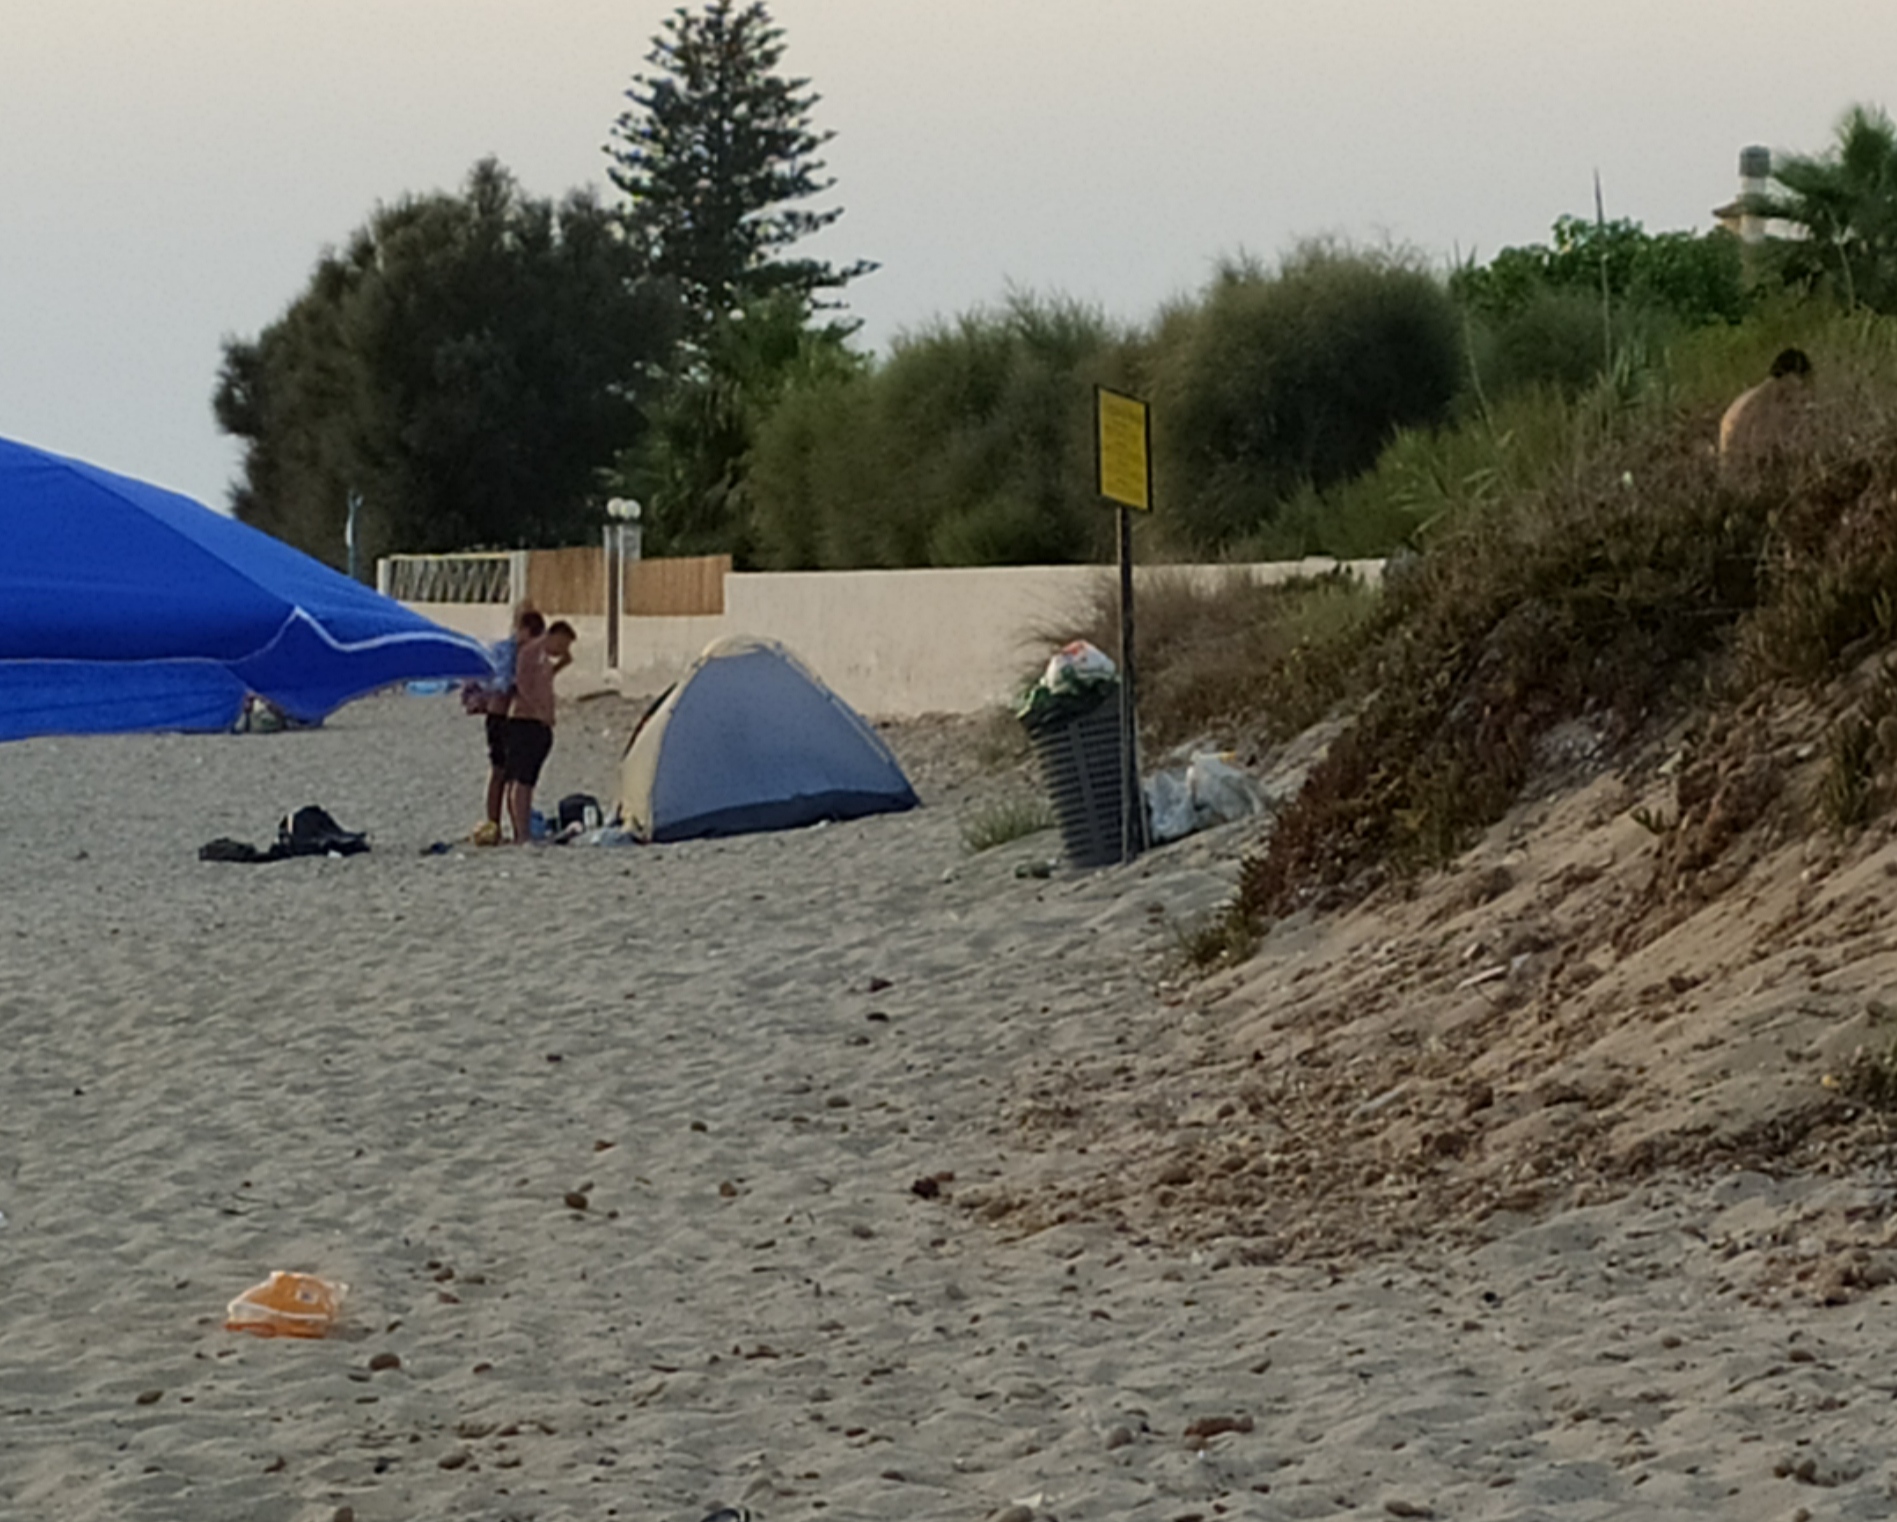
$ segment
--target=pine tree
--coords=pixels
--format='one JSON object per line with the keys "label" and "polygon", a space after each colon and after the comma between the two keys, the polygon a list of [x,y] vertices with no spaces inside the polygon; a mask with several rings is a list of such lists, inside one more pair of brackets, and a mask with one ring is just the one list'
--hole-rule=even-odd
{"label": "pine tree", "polygon": [[698,13],[682,7],[669,19],[645,60],[654,73],[635,77],[608,146],[609,178],[628,197],[627,224],[651,274],[674,281],[699,338],[756,299],[788,291],[814,309],[822,294],[876,268],[863,260],[840,269],[820,260],[784,257],[792,245],[836,221],[842,209],[810,210],[801,205],[833,187],[816,155],[834,133],[814,131],[809,115],[819,99],[804,80],[777,74],[784,38],[759,0],[740,6],[732,0],[710,0]]}

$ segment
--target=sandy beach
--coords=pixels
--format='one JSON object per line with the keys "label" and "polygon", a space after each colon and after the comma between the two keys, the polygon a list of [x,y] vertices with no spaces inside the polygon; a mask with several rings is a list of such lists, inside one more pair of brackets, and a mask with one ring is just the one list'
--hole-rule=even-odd
{"label": "sandy beach", "polygon": [[[915,721],[890,732],[926,804],[914,813],[776,835],[655,848],[428,851],[475,823],[484,769],[478,728],[450,699],[382,696],[309,733],[37,740],[0,748],[0,1516],[22,1522],[700,1518],[719,1505],[749,1507],[761,1521],[1338,1517],[1863,1519],[1897,1516],[1897,1298],[1881,1270],[1894,1192],[1869,1164],[1777,1180],[1731,1161],[1567,1192],[1496,1180],[1482,1213],[1377,1233],[1238,1232],[1230,1216],[1181,1216],[1213,1143],[1268,1125],[1224,1106],[1206,1061],[1307,1039],[1312,965],[1356,968],[1328,994],[1374,1008],[1373,986],[1422,977],[1364,927],[1292,924],[1245,970],[1198,982],[1179,973],[1178,935],[1225,899],[1258,824],[1225,826],[1107,872],[1025,875],[1056,849],[1049,834],[969,857],[960,844],[965,812],[1024,779],[979,768],[972,723]],[[343,1325],[326,1341],[258,1340],[222,1330],[225,1302],[279,1267],[347,1281]],[[199,862],[196,848],[219,835],[269,843],[280,815],[313,801],[375,841],[368,856],[250,866]],[[568,704],[542,796],[609,794],[633,704]],[[1442,941],[1444,987],[1539,953],[1497,944],[1468,961],[1463,927],[1384,905]],[[1138,1131],[1161,1120],[1195,1160],[1168,1185]],[[1867,1266],[1847,1295],[1805,1292],[1845,1241]],[[1315,1148],[1310,1107],[1277,1116]]]}

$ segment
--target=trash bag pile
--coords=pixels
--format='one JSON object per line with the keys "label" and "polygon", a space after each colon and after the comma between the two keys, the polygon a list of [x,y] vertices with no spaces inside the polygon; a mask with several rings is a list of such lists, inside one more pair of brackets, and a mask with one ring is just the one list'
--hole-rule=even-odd
{"label": "trash bag pile", "polygon": [[1029,688],[1016,706],[1016,716],[1030,729],[1045,728],[1088,713],[1119,692],[1120,675],[1115,661],[1089,642],[1078,639],[1060,648],[1051,658],[1039,679]]}
{"label": "trash bag pile", "polygon": [[1194,754],[1186,767],[1158,771],[1144,780],[1151,839],[1157,844],[1174,841],[1194,832],[1247,817],[1263,808],[1263,797],[1254,779],[1234,764],[1229,754],[1202,752]]}

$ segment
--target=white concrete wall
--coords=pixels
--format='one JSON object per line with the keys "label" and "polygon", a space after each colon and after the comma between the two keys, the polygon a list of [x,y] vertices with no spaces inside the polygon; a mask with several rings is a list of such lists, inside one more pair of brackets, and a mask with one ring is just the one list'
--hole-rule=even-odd
{"label": "white concrete wall", "polygon": [[[575,672],[561,683],[567,693],[604,683],[633,694],[655,694],[676,679],[708,644],[729,634],[747,634],[781,640],[853,707],[871,716],[905,717],[930,712],[969,712],[1012,700],[1043,658],[1068,637],[1095,589],[1115,587],[1118,572],[1109,565],[733,574],[726,578],[724,615],[691,617],[628,617],[622,624],[620,669],[604,671],[604,619],[566,615],[579,634]],[[1233,567],[1141,567],[1140,581],[1157,576],[1248,577],[1266,583],[1327,573],[1338,563],[1327,559]],[[451,628],[491,641],[505,635],[509,609],[499,605],[425,604],[415,610]],[[1380,571],[1380,562],[1351,562],[1349,570],[1373,580]]]}

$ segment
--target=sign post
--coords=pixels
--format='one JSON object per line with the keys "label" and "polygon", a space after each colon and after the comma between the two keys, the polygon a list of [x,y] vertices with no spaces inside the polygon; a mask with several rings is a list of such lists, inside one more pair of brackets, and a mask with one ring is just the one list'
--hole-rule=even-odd
{"label": "sign post", "polygon": [[1122,862],[1132,861],[1147,845],[1146,816],[1139,772],[1135,662],[1135,617],[1131,513],[1152,511],[1151,419],[1147,403],[1129,395],[1099,386],[1095,387],[1097,494],[1117,508],[1120,591],[1120,746]]}

